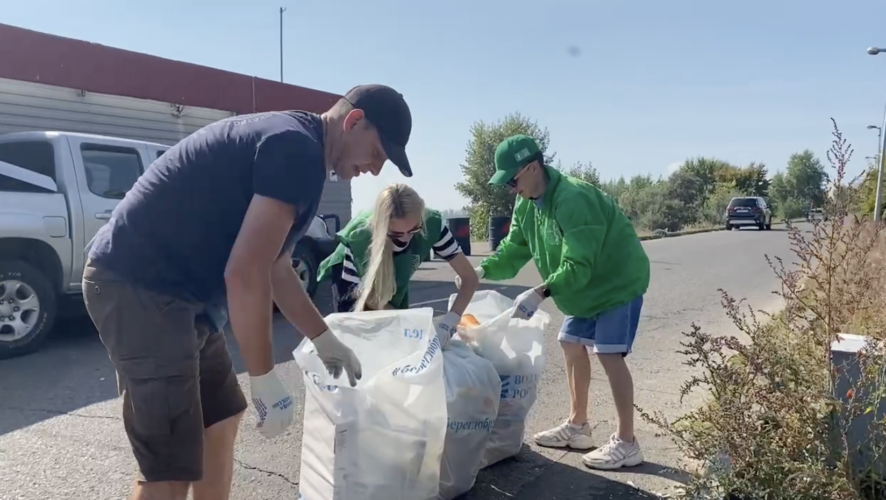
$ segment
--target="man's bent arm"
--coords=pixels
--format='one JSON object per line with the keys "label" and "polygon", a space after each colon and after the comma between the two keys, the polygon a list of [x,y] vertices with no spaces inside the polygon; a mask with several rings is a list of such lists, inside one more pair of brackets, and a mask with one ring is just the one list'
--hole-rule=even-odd
{"label": "man's bent arm", "polygon": [[287,320],[308,338],[312,340],[327,330],[327,325],[305,290],[291,263],[290,251],[285,251],[274,264],[271,278],[274,301]]}
{"label": "man's bent arm", "polygon": [[[225,275],[231,325],[250,375],[259,376],[268,373],[273,367],[272,338],[272,270],[281,253],[285,241],[293,225],[297,211],[303,210],[320,196],[326,173],[323,168],[322,149],[312,138],[294,130],[285,130],[265,137],[257,146],[252,171],[252,186],[254,195],[231,253]],[[293,163],[301,164],[304,168],[294,168]]]}
{"label": "man's bent arm", "polygon": [[272,323],[272,294],[271,271],[294,221],[294,207],[286,203],[256,194],[250,204],[231,252],[225,271],[225,276],[230,320],[234,336],[238,344],[248,372],[252,376],[262,376],[274,368],[271,331]]}
{"label": "man's bent arm", "polygon": [[532,253],[526,241],[520,224],[516,205],[515,207],[509,233],[501,243],[496,253],[482,261],[480,265],[484,273],[484,278],[495,281],[513,279],[532,257]]}

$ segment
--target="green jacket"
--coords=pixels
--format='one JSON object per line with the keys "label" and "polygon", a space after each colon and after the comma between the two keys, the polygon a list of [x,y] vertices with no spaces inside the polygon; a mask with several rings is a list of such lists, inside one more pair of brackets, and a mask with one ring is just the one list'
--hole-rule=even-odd
{"label": "green jacket", "polygon": [[565,314],[583,318],[592,318],[605,311],[628,302],[646,292],[650,278],[650,263],[632,224],[611,198],[596,187],[547,167],[549,185],[540,202],[519,198],[515,206],[509,234],[502,242],[496,254],[481,262],[485,278],[492,280],[512,279],[529,260],[533,259],[558,308]]}
{"label": "green jacket", "polygon": [[[406,251],[395,255],[394,262],[396,291],[389,304],[396,309],[407,309],[409,305],[409,285],[413,275],[425,257],[429,255],[434,244],[439,241],[443,228],[442,217],[439,211],[426,209],[424,215],[424,231],[413,236]],[[332,267],[344,262],[346,246],[350,248],[358,275],[362,277],[365,274],[369,259],[372,234],[369,222],[372,212],[368,210],[361,212],[346,225],[336,236],[340,243],[335,251],[320,264],[318,272],[318,282],[330,276]]]}

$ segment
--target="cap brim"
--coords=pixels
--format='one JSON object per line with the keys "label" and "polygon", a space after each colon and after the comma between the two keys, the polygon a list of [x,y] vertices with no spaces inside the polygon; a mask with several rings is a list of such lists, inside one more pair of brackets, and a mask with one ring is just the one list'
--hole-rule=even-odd
{"label": "cap brim", "polygon": [[383,148],[389,160],[397,166],[403,176],[407,177],[412,177],[413,173],[404,147],[400,147],[382,138],[381,141]]}
{"label": "cap brim", "polygon": [[506,171],[498,170],[492,177],[487,184],[494,185],[504,185],[508,183],[515,176],[515,172],[511,171]]}

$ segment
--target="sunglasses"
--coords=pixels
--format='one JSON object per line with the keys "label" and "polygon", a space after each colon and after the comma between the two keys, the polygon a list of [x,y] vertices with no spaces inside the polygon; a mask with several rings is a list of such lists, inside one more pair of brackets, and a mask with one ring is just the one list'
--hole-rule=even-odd
{"label": "sunglasses", "polygon": [[535,162],[531,162],[524,166],[515,174],[513,178],[507,181],[506,185],[511,188],[516,188],[519,177]]}
{"label": "sunglasses", "polygon": [[418,225],[412,229],[406,232],[388,232],[388,236],[393,239],[400,238],[409,235],[415,235],[423,230],[423,223]]}

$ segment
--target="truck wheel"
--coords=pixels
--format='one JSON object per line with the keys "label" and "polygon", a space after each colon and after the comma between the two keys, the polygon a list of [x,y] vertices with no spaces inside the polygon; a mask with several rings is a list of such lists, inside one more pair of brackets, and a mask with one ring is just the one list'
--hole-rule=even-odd
{"label": "truck wheel", "polygon": [[292,255],[292,265],[309,296],[313,298],[316,292],[318,285],[317,280],[319,264],[317,260],[316,254],[311,246],[303,243],[298,243]]}
{"label": "truck wheel", "polygon": [[43,273],[26,262],[18,261],[0,262],[0,359],[18,356],[37,351],[46,340],[53,326],[57,313],[57,302],[55,294],[50,283]]}

